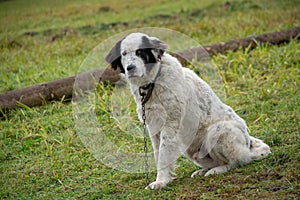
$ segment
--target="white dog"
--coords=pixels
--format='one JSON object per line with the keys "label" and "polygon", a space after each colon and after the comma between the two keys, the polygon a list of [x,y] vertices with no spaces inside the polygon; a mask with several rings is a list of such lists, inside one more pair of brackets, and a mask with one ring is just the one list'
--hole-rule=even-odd
{"label": "white dog", "polygon": [[[178,60],[165,52],[167,45],[158,39],[141,33],[132,33],[115,44],[115,45],[106,57],[106,61],[109,62],[114,69],[120,68],[121,73],[125,73],[126,79],[130,86],[131,92],[135,99],[137,106],[137,112],[140,120],[142,121],[142,104],[145,104],[146,116],[146,122],[154,151],[157,170],[157,176],[156,181],[152,182],[147,188],[152,189],[158,189],[163,187],[174,178],[172,176],[172,171],[179,156],[184,155],[203,169],[194,172],[191,176],[200,175],[207,176],[213,174],[223,173],[235,167],[246,164],[254,160],[258,160],[264,158],[271,153],[269,146],[262,141],[250,136],[247,131],[247,126],[244,120],[237,115],[231,108],[220,101],[208,84],[198,77],[192,70],[182,67]],[[143,94],[145,100],[141,103]]]}

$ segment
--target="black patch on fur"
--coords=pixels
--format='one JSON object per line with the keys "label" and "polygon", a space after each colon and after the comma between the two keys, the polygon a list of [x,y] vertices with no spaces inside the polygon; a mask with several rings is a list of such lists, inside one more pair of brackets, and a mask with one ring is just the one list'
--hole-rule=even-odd
{"label": "black patch on fur", "polygon": [[123,73],[125,73],[125,71],[121,62],[121,53],[120,55],[121,48],[120,50],[121,43],[123,39],[119,41],[118,41],[108,54],[105,58],[106,61],[111,64],[111,67],[116,70],[118,68],[120,68],[120,72]]}
{"label": "black patch on fur", "polygon": [[[160,59],[164,52],[165,52],[167,45],[163,42],[159,40],[152,40],[145,36],[143,36],[142,39],[142,44],[140,45],[140,49],[149,49],[148,51],[151,53],[155,60],[156,63],[157,59]],[[159,58],[155,58],[151,51],[152,50],[153,50],[157,52],[158,53],[158,57]]]}
{"label": "black patch on fur", "polygon": [[157,61],[155,57],[151,51],[153,49],[149,48],[143,48],[145,49],[140,49],[136,50],[136,56],[140,57],[143,61],[144,64],[156,63]]}

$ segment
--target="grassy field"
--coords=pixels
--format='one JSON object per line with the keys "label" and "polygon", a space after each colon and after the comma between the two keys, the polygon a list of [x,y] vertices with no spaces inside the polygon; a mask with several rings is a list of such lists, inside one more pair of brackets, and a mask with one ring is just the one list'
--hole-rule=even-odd
{"label": "grassy field", "polygon": [[[300,44],[297,39],[279,46],[262,45],[250,51],[229,52],[212,58],[223,78],[227,104],[246,120],[253,136],[263,139],[272,148],[272,155],[263,160],[235,169],[225,174],[206,177],[190,178],[191,173],[198,168],[183,157],[178,161],[177,178],[165,189],[157,191],[144,190],[145,184],[144,173],[126,173],[107,166],[98,160],[86,148],[76,132],[72,105],[68,102],[55,102],[35,108],[24,107],[6,114],[0,121],[0,199],[300,199],[300,100]],[[163,0],[156,1],[78,0],[71,1],[63,0],[48,1],[44,0],[9,0],[0,2],[0,93],[74,75],[78,72],[80,65],[92,49],[107,38],[123,31],[138,27],[163,27],[182,32],[204,45],[300,26],[300,0],[283,1],[279,0],[252,0],[230,1],[230,5],[226,7],[223,0],[181,0],[177,1]],[[144,145],[127,141],[128,149]],[[117,133],[109,136],[116,141],[121,140]],[[104,120],[107,111],[105,106],[101,113]],[[155,171],[150,174],[151,181],[155,179]]]}

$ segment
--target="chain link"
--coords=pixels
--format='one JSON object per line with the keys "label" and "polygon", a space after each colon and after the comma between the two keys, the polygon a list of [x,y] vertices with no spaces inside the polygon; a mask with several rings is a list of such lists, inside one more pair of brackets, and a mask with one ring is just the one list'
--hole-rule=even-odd
{"label": "chain link", "polygon": [[[141,97],[142,113],[143,126],[144,144],[144,153],[145,169],[144,167],[145,172],[146,184],[146,188],[149,184],[149,170],[148,153],[147,136],[146,117],[146,112],[145,105],[149,98],[150,98],[154,85],[154,83],[149,83],[148,85],[140,87],[139,89],[139,93]],[[148,92],[142,91],[144,90],[148,90]]]}
{"label": "chain link", "polygon": [[149,184],[149,170],[148,155],[147,156],[148,152],[147,137],[146,119],[146,117],[145,104],[143,104],[142,107],[142,114],[143,124],[144,140],[144,152],[145,168],[146,185],[147,187]]}

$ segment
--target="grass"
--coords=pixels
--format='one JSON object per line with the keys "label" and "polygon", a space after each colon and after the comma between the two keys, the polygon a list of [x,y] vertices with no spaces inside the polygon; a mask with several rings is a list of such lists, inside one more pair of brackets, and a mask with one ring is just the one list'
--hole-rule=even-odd
{"label": "grass", "polygon": [[[7,114],[0,120],[0,199],[185,199],[298,199],[300,192],[299,182],[300,160],[299,106],[300,46],[298,39],[289,43],[276,46],[262,45],[251,51],[230,52],[213,57],[213,61],[218,68],[224,82],[227,104],[233,107],[236,112],[246,120],[252,135],[262,139],[271,146],[273,154],[265,159],[233,170],[225,174],[191,179],[190,174],[198,168],[183,157],[178,162],[177,179],[165,189],[157,191],[147,191],[143,189],[145,185],[144,173],[126,173],[107,166],[98,160],[85,147],[77,132],[73,115],[73,106],[67,102],[57,102],[33,108],[23,107]],[[276,0],[266,1],[251,0],[231,1],[230,7],[226,9],[222,0],[207,1],[138,1],[83,1],[13,1],[0,1],[0,64],[0,93],[76,74],[81,64],[91,50],[101,42],[115,34],[132,28],[153,26],[173,29],[188,35],[203,45],[289,28],[300,25],[299,0],[283,1]],[[105,126],[110,138],[119,145],[125,144],[128,149],[138,152],[139,143],[142,148],[142,140],[131,141],[130,137],[122,135],[107,118],[108,108],[104,104],[108,97],[101,97],[97,103],[99,123]],[[151,181],[155,179],[155,171],[150,174]]]}

